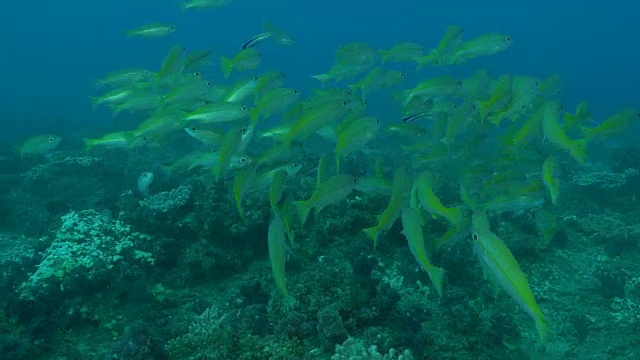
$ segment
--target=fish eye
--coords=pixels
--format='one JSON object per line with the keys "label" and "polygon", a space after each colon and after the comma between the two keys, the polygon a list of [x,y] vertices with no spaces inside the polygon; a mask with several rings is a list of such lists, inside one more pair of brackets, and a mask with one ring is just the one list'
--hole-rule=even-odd
{"label": "fish eye", "polygon": [[244,127],[245,128],[242,128],[241,132],[243,135],[247,133],[248,132],[248,128]]}
{"label": "fish eye", "polygon": [[405,75],[405,74],[401,72],[399,75],[400,77],[404,77]]}
{"label": "fish eye", "polygon": [[146,135],[145,137],[144,135],[141,139],[144,141],[148,140],[147,139]]}
{"label": "fish eye", "polygon": [[253,79],[255,81],[259,80],[259,77],[258,76],[254,76]]}
{"label": "fish eye", "polygon": [[293,94],[296,95],[294,94],[298,94],[298,90],[293,90]]}
{"label": "fish eye", "polygon": [[242,106],[242,111],[247,111],[248,110],[247,106]]}
{"label": "fish eye", "polygon": [[247,160],[247,159],[243,157],[243,158],[240,159],[241,162],[246,162]]}
{"label": "fish eye", "polygon": [[47,140],[51,143],[52,143],[56,140],[52,137],[51,137]]}
{"label": "fish eye", "polygon": [[380,121],[378,120],[376,120],[376,125],[379,125],[380,123]]}
{"label": "fish eye", "polygon": [[198,129],[195,127],[191,127],[192,132],[193,131],[196,131]]}
{"label": "fish eye", "polygon": [[297,167],[298,165],[298,163],[293,163],[293,165],[292,163],[293,167]]}
{"label": "fish eye", "polygon": [[342,106],[345,106],[349,103],[347,101],[343,101],[342,104]]}
{"label": "fish eye", "polygon": [[473,240],[476,241],[478,240],[478,236],[475,232],[472,236]]}
{"label": "fish eye", "polygon": [[509,36],[508,35],[505,39],[505,40],[508,44],[511,40],[511,37]]}

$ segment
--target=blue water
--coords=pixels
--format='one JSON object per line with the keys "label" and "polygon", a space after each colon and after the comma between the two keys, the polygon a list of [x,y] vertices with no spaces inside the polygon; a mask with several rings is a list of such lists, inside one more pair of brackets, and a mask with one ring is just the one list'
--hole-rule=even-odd
{"label": "blue water", "polygon": [[[636,46],[640,32],[636,24],[640,6],[623,0],[570,2],[534,1],[447,2],[398,0],[394,1],[341,1],[305,2],[289,0],[257,1],[239,0],[227,7],[205,12],[182,12],[175,1],[138,0],[133,2],[121,0],[94,2],[74,0],[62,2],[8,2],[0,14],[2,54],[0,58],[1,79],[0,140],[13,143],[35,133],[54,132],[66,135],[99,134],[122,127],[105,107],[92,112],[88,97],[100,94],[93,86],[93,81],[114,70],[131,67],[158,69],[163,57],[173,44],[183,44],[191,49],[209,49],[220,55],[233,56],[241,43],[260,31],[262,20],[269,20],[292,32],[298,41],[296,48],[266,48],[263,69],[277,68],[286,71],[293,86],[315,85],[307,76],[325,71],[330,67],[335,49],[341,44],[351,41],[365,41],[381,49],[402,41],[416,41],[428,48],[436,45],[446,26],[456,24],[465,28],[465,38],[488,32],[509,33],[516,43],[507,51],[492,57],[471,61],[470,69],[485,67],[496,73],[516,73],[543,77],[555,73],[561,74],[564,81],[563,103],[571,109],[580,100],[591,102],[596,121],[624,107],[640,107],[637,86],[640,82],[640,49]],[[166,22],[175,24],[180,31],[162,39],[127,39],[122,32],[149,22]],[[459,71],[458,70],[427,70],[417,78],[441,71]]]}

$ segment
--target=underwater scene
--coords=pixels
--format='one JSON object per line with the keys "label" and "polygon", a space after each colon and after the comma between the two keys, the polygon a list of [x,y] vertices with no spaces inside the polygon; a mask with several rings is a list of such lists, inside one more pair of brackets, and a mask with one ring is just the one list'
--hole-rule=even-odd
{"label": "underwater scene", "polygon": [[202,0],[113,2],[12,2],[0,16],[4,25],[0,133],[0,360],[288,360],[331,360],[640,359],[640,57],[637,6],[623,1],[563,3],[549,1],[419,2]]}

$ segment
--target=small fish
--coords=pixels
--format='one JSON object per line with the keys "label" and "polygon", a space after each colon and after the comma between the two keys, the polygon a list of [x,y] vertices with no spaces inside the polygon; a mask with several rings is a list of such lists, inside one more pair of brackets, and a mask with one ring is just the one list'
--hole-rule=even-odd
{"label": "small fish", "polygon": [[581,164],[585,161],[588,142],[588,138],[576,140],[570,138],[564,131],[559,121],[561,105],[557,102],[547,102],[544,107],[543,111],[542,124],[545,139],[567,151]]}
{"label": "small fish", "polygon": [[259,98],[251,116],[252,121],[257,121],[259,117],[266,119],[277,113],[283,112],[292,105],[299,99],[300,95],[299,91],[297,89],[287,88],[277,88],[279,89],[274,89],[266,93]]}
{"label": "small fish", "polygon": [[337,133],[337,142],[335,150],[336,162],[336,168],[339,173],[339,164],[341,159],[346,157],[353,152],[363,148],[368,143],[375,138],[376,135],[380,126],[380,121],[372,117],[367,116],[357,119],[344,128]]}
{"label": "small fish", "polygon": [[182,65],[182,73],[191,73],[199,71],[203,66],[211,64],[211,60],[212,52],[207,50],[196,50],[191,52],[186,55]]}
{"label": "small fish", "polygon": [[240,146],[242,140],[242,136],[243,128],[234,128],[227,132],[223,140],[219,153],[219,160],[214,169],[214,173],[218,181],[224,175],[228,169],[229,170],[232,160],[236,155]]}
{"label": "small fish", "polygon": [[445,33],[439,43],[438,47],[431,50],[429,54],[419,59],[418,60],[418,69],[428,64],[438,66],[451,65],[451,58],[454,51],[458,48],[462,41],[461,39],[464,31],[461,27],[453,25],[448,27],[445,31]]}
{"label": "small fish", "polygon": [[449,146],[453,145],[453,141],[456,136],[467,128],[469,123],[473,121],[475,114],[475,105],[470,102],[466,102],[456,108],[451,114],[447,116],[447,123],[445,136],[439,140]]}
{"label": "small fish", "polygon": [[181,5],[183,11],[190,10],[198,10],[211,9],[220,7],[225,6],[233,2],[233,0],[191,0],[186,2]]}
{"label": "small fish", "polygon": [[187,77],[174,85],[174,87],[167,93],[161,99],[164,103],[170,105],[187,104],[191,104],[198,100],[204,99],[206,95],[211,89],[211,82],[195,77]]}
{"label": "small fish", "polygon": [[443,205],[433,190],[434,179],[432,174],[427,171],[423,171],[415,180],[413,193],[415,192],[419,200],[420,206],[433,215],[441,217],[445,219],[456,228],[460,228],[463,218],[462,208],[458,207],[447,207]]}
{"label": "small fish", "polygon": [[254,48],[249,48],[247,49],[243,49],[232,58],[222,57],[220,62],[222,71],[225,78],[228,78],[233,70],[240,71],[250,70],[257,68],[261,61],[262,55]]}
{"label": "small fish", "polygon": [[256,46],[260,43],[270,38],[271,34],[268,32],[264,32],[254,36],[250,39],[242,44],[242,49],[248,49]]}
{"label": "small fish", "polygon": [[291,126],[284,138],[285,145],[289,146],[294,140],[303,141],[314,133],[322,128],[335,122],[348,113],[351,107],[351,102],[344,100],[335,100],[323,103],[304,112]]}
{"label": "small fish", "polygon": [[376,50],[368,44],[360,42],[353,42],[340,46],[338,50],[337,50],[335,63],[346,67],[355,66],[368,65],[373,64],[377,56]]}
{"label": "small fish", "polygon": [[413,98],[418,96],[435,97],[449,96],[458,93],[462,88],[462,82],[450,76],[439,76],[441,77],[430,78],[420,83],[415,88],[401,92],[401,98],[404,99],[403,106],[410,102]]}
{"label": "small fish", "polygon": [[258,82],[255,89],[257,93],[265,93],[271,90],[282,87],[284,83],[285,75],[284,73],[277,71],[270,71],[264,74],[259,77]]}
{"label": "small fish", "polygon": [[478,57],[489,56],[506,50],[513,44],[513,40],[510,35],[498,34],[485,34],[464,42],[456,49],[452,56],[451,63],[452,65],[461,64],[467,61]]}
{"label": "small fish", "polygon": [[542,173],[542,179],[545,186],[549,191],[552,202],[553,205],[557,205],[557,200],[559,195],[560,189],[560,183],[558,177],[558,165],[557,165],[554,157],[549,157],[543,162]]}
{"label": "small fish", "polygon": [[195,121],[208,124],[212,123],[235,122],[249,116],[250,112],[248,107],[241,104],[229,102],[221,102],[219,103],[215,103],[202,106],[187,114],[185,118],[186,121]]}
{"label": "small fish", "polygon": [[286,286],[285,270],[286,254],[286,242],[287,232],[283,221],[278,211],[272,211],[271,221],[268,230],[268,246],[269,256],[274,278],[277,286],[285,298],[288,298],[289,296]]}
{"label": "small fish", "polygon": [[128,37],[162,37],[167,35],[175,31],[176,29],[175,25],[167,24],[154,23],[145,25],[133,30],[128,30],[126,33]]}
{"label": "small fish", "polygon": [[563,116],[563,121],[564,125],[563,129],[567,132],[574,128],[578,126],[583,126],[592,120],[592,114],[589,105],[585,100],[579,104],[576,108],[575,115],[568,112],[565,112]]}
{"label": "small fish", "polygon": [[178,130],[184,126],[184,113],[180,111],[166,110],[157,113],[150,117],[138,126],[133,132],[134,136],[153,138]]}
{"label": "small fish", "polygon": [[112,90],[99,97],[89,97],[92,104],[92,108],[94,109],[98,106],[103,104],[114,105],[122,104],[134,94],[133,90],[129,88],[119,88]]}
{"label": "small fish", "polygon": [[445,271],[441,268],[432,265],[427,255],[424,236],[422,218],[420,213],[417,209],[409,207],[402,210],[402,233],[405,237],[407,239],[410,250],[419,264],[428,274],[431,281],[436,289],[439,296],[442,296],[442,283]]}
{"label": "small fish", "polygon": [[237,81],[226,90],[222,97],[222,100],[228,102],[239,102],[248,101],[248,99],[253,97],[256,95],[257,87],[259,83],[260,77],[256,76],[249,77],[243,78]]}
{"label": "small fish", "polygon": [[21,157],[25,157],[43,155],[55,149],[61,144],[62,138],[56,135],[50,134],[46,134],[33,137],[26,140],[18,149]]}
{"label": "small fish", "polygon": [[405,205],[408,181],[408,177],[404,168],[400,167],[395,171],[392,185],[391,196],[388,204],[384,211],[378,216],[378,223],[374,226],[363,230],[367,235],[373,241],[374,249],[376,249],[379,235],[384,232],[388,231],[392,227],[395,222],[401,215],[402,209]]}
{"label": "small fish", "polygon": [[581,128],[584,134],[589,138],[603,138],[605,139],[624,132],[628,129],[632,122],[640,120],[640,112],[634,109],[624,109],[617,113],[611,116],[594,128],[582,127]]}
{"label": "small fish", "polygon": [[150,187],[154,180],[154,174],[151,172],[143,172],[139,177],[137,181],[137,187],[139,191],[144,197],[149,196]]}
{"label": "small fish", "polygon": [[220,146],[224,137],[223,131],[219,130],[212,130],[204,129],[196,125],[184,128],[186,133],[206,146],[216,148]]}
{"label": "small fish", "polygon": [[429,110],[425,110],[410,114],[402,118],[401,121],[406,124],[421,118],[426,118],[430,117],[431,112],[431,108],[427,109]]}
{"label": "small fish", "polygon": [[416,43],[408,42],[403,42],[405,43],[396,44],[392,49],[388,50],[380,50],[380,58],[383,63],[388,62],[395,62],[393,63],[412,61],[419,62],[419,60],[424,54],[425,48],[421,45]]}
{"label": "small fish", "polygon": [[529,315],[534,319],[540,340],[543,344],[546,343],[548,331],[547,325],[543,314],[538,305],[528,283],[526,276],[521,269],[517,261],[509,249],[500,238],[491,231],[489,221],[485,213],[481,212],[474,212],[472,219],[472,235],[475,251],[480,260],[486,275],[491,276],[495,282],[526,310]]}
{"label": "small fish", "polygon": [[291,46],[295,44],[295,39],[286,31],[270,22],[265,22],[263,25],[264,32],[269,34],[269,38],[279,45],[286,46]]}
{"label": "small fish", "polygon": [[104,78],[96,82],[98,87],[105,87],[103,86],[113,87],[126,86],[152,79],[154,73],[148,70],[135,68],[131,69],[127,69],[114,72],[109,74]]}
{"label": "small fish", "polygon": [[277,209],[279,203],[282,198],[285,182],[288,174],[285,169],[280,169],[272,176],[272,180],[270,188],[269,195],[270,204],[272,209]]}
{"label": "small fish", "polygon": [[542,237],[539,247],[543,249],[547,248],[553,239],[555,235],[558,230],[558,226],[555,215],[545,208],[542,208],[535,211],[534,215],[535,219],[536,227],[539,233]]}
{"label": "small fish", "polygon": [[254,166],[247,166],[238,171],[234,179],[233,186],[233,190],[234,198],[236,203],[237,211],[241,218],[244,218],[245,216],[244,210],[242,206],[242,198],[254,180],[256,175]]}
{"label": "small fish", "polygon": [[185,46],[177,45],[170,49],[169,53],[164,58],[160,69],[157,74],[158,79],[165,79],[170,77],[179,73],[181,68],[181,60],[186,50]]}
{"label": "small fish", "polygon": [[94,139],[87,138],[83,139],[87,150],[97,146],[101,147],[112,148],[128,148],[135,140],[135,136],[133,133],[124,131],[126,132],[119,132],[109,133],[100,138]]}
{"label": "small fish", "polygon": [[355,183],[355,179],[353,176],[345,174],[341,174],[333,177],[320,184],[308,200],[294,202],[297,211],[302,225],[305,223],[311,209],[315,209],[316,213],[320,212],[325,207],[332,204],[338,203],[350,194],[354,188]]}

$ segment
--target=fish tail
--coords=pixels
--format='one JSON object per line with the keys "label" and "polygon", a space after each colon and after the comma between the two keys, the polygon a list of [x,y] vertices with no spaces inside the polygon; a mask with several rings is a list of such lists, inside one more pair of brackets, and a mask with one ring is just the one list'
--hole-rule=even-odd
{"label": "fish tail", "polygon": [[423,67],[427,65],[436,65],[441,66],[441,57],[439,52],[437,49],[433,49],[429,54],[416,59],[416,61],[418,65],[417,69],[421,69]]}
{"label": "fish tail", "polygon": [[237,210],[240,217],[244,219],[245,218],[245,214],[242,205],[242,195],[240,194],[236,194],[235,198]]}
{"label": "fish tail", "polygon": [[90,97],[90,101],[92,105],[92,110],[96,110],[95,109],[100,103],[100,99],[95,97]]}
{"label": "fish tail", "polygon": [[584,138],[586,139],[582,139],[574,141],[573,141],[569,149],[570,154],[580,163],[583,164],[585,160],[588,142],[589,138]]}
{"label": "fish tail", "polygon": [[582,132],[586,137],[587,138],[592,138],[596,137],[597,133],[595,129],[587,127],[588,126],[580,126],[580,128]]}
{"label": "fish tail", "polygon": [[363,229],[363,230],[367,235],[372,240],[374,245],[374,249],[376,248],[378,239],[379,232],[377,226],[375,226],[373,227]]}
{"label": "fish tail", "polygon": [[311,207],[304,201],[297,201],[293,203],[295,207],[301,221],[301,224],[304,225],[311,209]]}
{"label": "fish tail", "polygon": [[549,331],[548,326],[546,322],[543,317],[537,317],[535,318],[536,330],[537,330],[540,341],[542,344],[546,344],[548,340],[548,333]]}
{"label": "fish tail", "polygon": [[88,150],[96,146],[97,142],[95,139],[92,139],[84,138],[83,141],[85,145],[86,150]]}
{"label": "fish tail", "polygon": [[380,50],[379,52],[379,56],[382,63],[384,64],[389,59],[390,55],[390,50]]}
{"label": "fish tail", "polygon": [[257,124],[257,123],[259,119],[259,109],[256,107],[252,110],[250,118],[252,124]]}
{"label": "fish tail", "polygon": [[447,220],[457,228],[459,228],[461,224],[462,220],[462,211],[460,207],[453,207],[455,208],[450,208],[446,210],[445,216]]}
{"label": "fish tail", "polygon": [[226,80],[229,77],[233,69],[233,61],[230,59],[222,56],[221,61],[221,69]]}
{"label": "fish tail", "polygon": [[439,296],[442,296],[442,284],[445,272],[445,270],[434,266],[430,266],[427,270],[428,275],[436,290]]}

